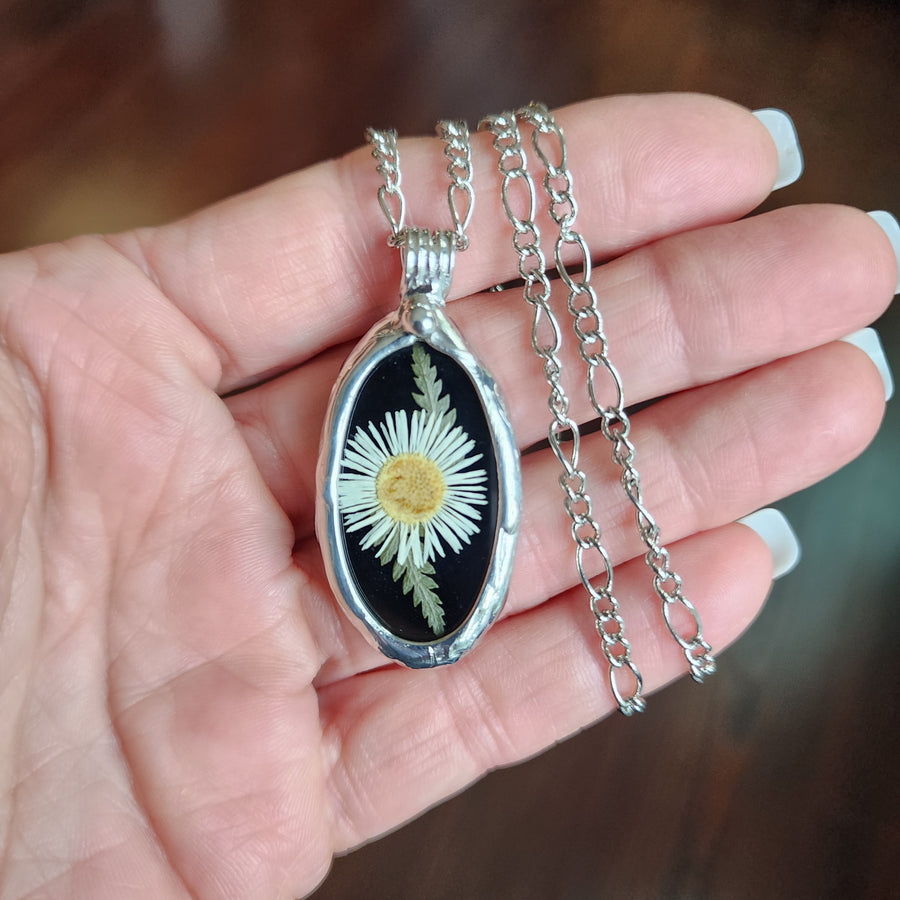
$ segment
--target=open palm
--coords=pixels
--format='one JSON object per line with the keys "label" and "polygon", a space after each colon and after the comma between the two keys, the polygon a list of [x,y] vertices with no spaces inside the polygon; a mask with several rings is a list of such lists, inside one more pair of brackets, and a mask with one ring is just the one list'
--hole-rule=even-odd
{"label": "open palm", "polygon": [[[328,392],[354,340],[397,303],[398,259],[385,247],[372,160],[360,150],[163,228],[44,247],[0,258],[0,487],[2,494],[0,581],[0,897],[290,897],[311,891],[334,854],[392,828],[495,767],[531,754],[614,709],[592,620],[577,580],[553,456],[538,452],[525,457],[522,538],[505,616],[463,662],[427,672],[385,665],[338,612],[323,575],[313,528],[315,461]],[[722,648],[754,617],[768,589],[772,562],[763,542],[733,519],[824,476],[861,451],[876,431],[884,402],[879,376],[865,355],[836,339],[874,319],[890,300],[897,273],[889,242],[869,217],[844,207],[791,208],[735,223],[766,196],[775,178],[775,152],[768,134],[746,111],[707,97],[671,96],[604,100],[562,111],[582,207],[578,224],[605,265],[594,278],[616,362],[632,402],[667,396],[634,417],[635,437],[647,495],[713,645]],[[482,293],[515,273],[488,142],[474,139],[477,206],[469,251],[459,257],[450,314],[501,385],[522,447],[538,442],[547,428],[546,389],[530,347],[530,316],[516,292]],[[590,491],[612,556],[635,656],[651,689],[681,674],[684,659],[665,633],[605,442],[598,434],[584,444]],[[418,224],[440,226],[446,214],[435,141],[410,141],[402,147],[412,218]],[[574,414],[588,417],[587,400],[574,402]]]}

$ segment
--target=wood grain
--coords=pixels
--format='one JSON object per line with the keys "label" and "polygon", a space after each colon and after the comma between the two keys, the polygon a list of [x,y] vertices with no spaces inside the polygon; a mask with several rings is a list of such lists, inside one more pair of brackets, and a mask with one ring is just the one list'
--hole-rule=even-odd
{"label": "wood grain", "polygon": [[[843,0],[764,0],[751,4],[690,0],[557,0],[370,3],[334,0],[316,6],[282,0],[239,2],[20,0],[0,4],[0,250],[82,233],[156,223],[358,144],[366,124],[393,124],[405,133],[429,131],[438,116],[477,117],[537,97],[555,104],[621,91],[694,90],[720,94],[752,107],[778,105],[793,114],[808,164],[802,181],[773,197],[770,206],[816,199],[900,212],[900,13],[894,4]],[[776,586],[764,614],[721,662],[720,672],[702,690],[684,681],[653,698],[647,715],[635,720],[612,718],[519,768],[497,773],[402,830],[337,862],[316,898],[707,898],[896,897],[894,866],[900,847],[898,731],[900,538],[898,529],[900,417],[893,408],[871,450],[836,477],[783,503],[804,544],[804,565]],[[895,370],[900,372],[900,316],[892,310],[878,324]]]}

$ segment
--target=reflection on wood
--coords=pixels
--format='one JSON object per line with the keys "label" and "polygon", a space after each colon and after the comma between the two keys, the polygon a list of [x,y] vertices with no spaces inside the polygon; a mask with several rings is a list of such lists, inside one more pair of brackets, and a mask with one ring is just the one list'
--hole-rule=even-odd
{"label": "reflection on wood", "polygon": [[[891,3],[822,0],[728,4],[705,0],[572,0],[372,4],[342,0],[315,5],[279,0],[203,0],[186,16],[177,0],[107,2],[12,0],[0,14],[0,250],[80,233],[156,223],[361,143],[364,126],[393,124],[403,132],[428,132],[439,116],[477,117],[537,97],[556,105],[598,93],[684,89],[722,94],[749,106],[780,105],[794,115],[806,152],[807,173],[770,203],[821,200],[900,211],[900,62],[896,51],[900,14]],[[407,828],[337,863],[318,897],[421,897],[441,898],[662,897],[883,897],[891,894],[900,839],[897,757],[898,616],[898,416],[892,409],[876,445],[857,463],[818,488],[783,504],[804,542],[805,564],[782,584],[747,638],[722,658],[719,674],[701,689],[683,682],[654,698],[644,718],[610,720],[516,770],[496,774]],[[879,326],[896,370],[900,356],[900,323],[894,312]]]}

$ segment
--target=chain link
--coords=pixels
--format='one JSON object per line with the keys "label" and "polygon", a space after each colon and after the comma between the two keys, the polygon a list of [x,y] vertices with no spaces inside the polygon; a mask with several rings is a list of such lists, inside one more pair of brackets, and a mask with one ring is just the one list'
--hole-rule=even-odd
{"label": "chain link", "polygon": [[380,206],[391,228],[390,246],[399,246],[399,236],[404,233],[406,208],[404,195],[401,189],[401,176],[397,143],[397,132],[393,129],[379,130],[370,127],[366,131],[366,139],[372,148],[372,155],[378,163],[376,170],[382,176],[383,182],[379,187],[377,195]]}
{"label": "chain link", "polygon": [[[559,323],[550,305],[551,289],[539,228],[536,222],[536,195],[534,182],[529,173],[515,114],[507,113],[485,119],[480,126],[493,134],[493,145],[499,156],[498,166],[501,176],[501,197],[504,210],[514,231],[513,246],[519,258],[518,271],[525,284],[523,291],[526,301],[533,307],[532,346],[535,353],[543,362],[544,374],[550,389],[548,406],[553,416],[548,432],[548,442],[563,470],[558,480],[565,495],[565,508],[571,522],[571,532],[575,545],[575,561],[580,581],[588,595],[603,653],[607,660],[610,686],[620,709],[626,716],[643,710],[642,677],[633,659],[615,593],[613,564],[601,540],[601,530],[592,513],[592,501],[586,489],[586,475],[579,467],[580,433],[578,425],[569,415],[569,402],[561,383],[562,363],[559,357],[561,334]],[[562,220],[570,213],[574,219],[574,205],[570,199],[565,202],[569,213],[561,213]],[[602,573],[592,579],[588,572],[596,570]],[[630,685],[622,684],[628,671]],[[544,340],[539,336],[544,324]]]}
{"label": "chain link", "polygon": [[[450,179],[448,190],[448,204],[454,228],[456,251],[466,250],[469,242],[466,233],[474,207],[474,194],[471,182],[472,174],[469,130],[467,124],[461,121],[440,121],[437,126],[437,133],[445,143],[444,154],[448,160],[447,172]],[[377,170],[384,180],[378,191],[379,204],[392,231],[387,243],[394,247],[403,247],[407,236],[405,195],[402,190],[397,134],[396,130],[368,128],[365,137],[372,149],[372,155],[378,163]]]}
{"label": "chain link", "polygon": [[[456,236],[456,249],[460,251],[467,249],[469,242],[466,233],[474,207],[474,194],[471,182],[472,174],[469,128],[464,121],[445,121],[438,122],[436,130],[445,144],[444,153],[449,162],[447,170],[451,182],[448,188],[448,204],[453,222]],[[464,212],[462,217],[458,211],[461,202]]]}
{"label": "chain link", "polygon": [[[669,552],[660,541],[660,530],[643,502],[640,477],[635,463],[636,451],[630,437],[630,420],[625,408],[622,378],[609,359],[607,340],[591,279],[591,256],[585,240],[574,228],[577,209],[572,193],[572,177],[566,163],[566,145],[562,130],[545,105],[533,103],[519,111],[518,116],[532,127],[532,145],[544,168],[543,186],[549,197],[549,214],[559,230],[554,249],[554,260],[560,276],[569,292],[568,303],[581,356],[588,368],[588,392],[593,408],[600,417],[601,431],[612,446],[612,457],[622,471],[621,480],[625,492],[635,509],[637,529],[646,549],[645,562],[653,574],[653,588],[661,602],[664,619],[669,632],[682,649],[694,679],[699,682],[715,671],[716,664],[710,645],[703,637],[700,617],[695,607],[683,594],[681,577],[671,568]],[[615,399],[611,405],[603,405],[598,401],[595,375],[602,370],[614,389]],[[575,266],[564,261],[565,250],[577,248],[579,257]],[[689,633],[685,634],[675,619],[689,618]],[[545,145],[552,142],[552,150]]]}

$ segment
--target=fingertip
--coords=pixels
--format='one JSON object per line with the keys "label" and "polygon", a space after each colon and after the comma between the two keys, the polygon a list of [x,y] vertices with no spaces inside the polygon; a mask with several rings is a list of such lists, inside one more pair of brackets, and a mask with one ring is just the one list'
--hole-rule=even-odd
{"label": "fingertip", "polygon": [[[743,106],[719,97],[696,93],[666,93],[610,97],[578,104],[560,111],[559,118],[570,138],[570,157],[584,194],[603,197],[602,212],[623,234],[623,245],[612,249],[620,251],[675,232],[733,220],[747,214],[769,195],[779,170],[778,151],[767,128]],[[584,162],[593,160],[600,165],[585,169]],[[591,206],[585,206],[583,215],[592,216]]]}
{"label": "fingertip", "polygon": [[863,452],[878,432],[884,417],[889,388],[892,391],[892,377],[885,358],[882,366],[876,358],[880,341],[874,342],[866,336],[855,333],[831,343],[824,350],[839,354],[842,385],[835,394],[836,409],[833,418],[835,426],[851,432],[847,437],[848,462]]}
{"label": "fingertip", "polygon": [[900,224],[890,212],[883,210],[875,210],[867,213],[868,217],[877,224],[888,240],[892,252],[896,279],[893,289],[894,294],[900,293]]}
{"label": "fingertip", "polygon": [[760,613],[770,589],[773,569],[773,557],[766,543],[749,529],[730,523],[680,541],[674,547],[689,547],[691,552],[684,565],[685,583],[695,597],[703,617],[704,627],[716,650],[721,651],[740,637]]}
{"label": "fingertip", "polygon": [[766,108],[753,111],[752,115],[762,124],[770,136],[776,152],[777,167],[772,190],[778,190],[795,182],[800,178],[804,169],[804,160],[797,131],[792,118],[783,110],[775,108]]}
{"label": "fingertip", "polygon": [[758,510],[737,520],[742,525],[752,530],[763,542],[771,555],[772,567],[772,578],[776,580],[788,574],[799,564],[801,556],[801,548],[799,540],[788,519],[781,511],[771,507]]}
{"label": "fingertip", "polygon": [[874,328],[868,327],[845,336],[841,340],[862,350],[873,362],[881,377],[884,387],[886,401],[892,398],[894,391],[894,381],[891,369],[886,356],[883,345],[877,332]]}

